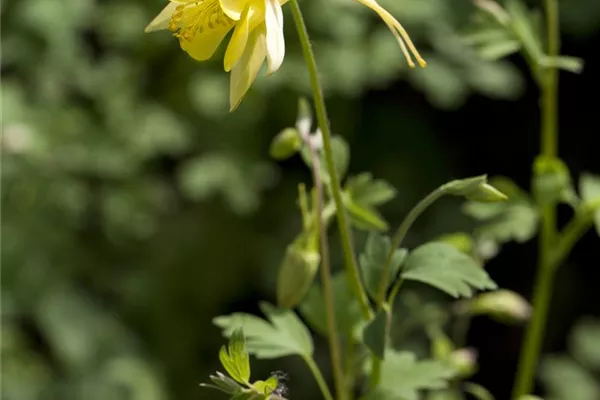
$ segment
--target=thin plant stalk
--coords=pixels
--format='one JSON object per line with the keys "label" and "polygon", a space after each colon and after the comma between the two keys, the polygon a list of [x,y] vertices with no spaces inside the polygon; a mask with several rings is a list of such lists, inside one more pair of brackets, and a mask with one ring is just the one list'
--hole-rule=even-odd
{"label": "thin plant stalk", "polygon": [[399,248],[412,225],[421,214],[437,200],[446,194],[446,185],[442,185],[419,202],[409,213],[405,218],[399,227],[392,240],[392,243],[389,252],[388,252],[379,284],[377,299],[377,309],[380,309],[383,305],[389,284],[389,274],[393,257],[394,251]]}
{"label": "thin plant stalk", "polygon": [[318,366],[314,360],[310,357],[303,357],[305,361],[317,383],[325,400],[334,400],[334,399],[321,372]]}
{"label": "thin plant stalk", "polygon": [[317,68],[316,61],[304,20],[297,0],[290,0],[290,5],[294,21],[296,26],[309,75],[311,87],[313,94],[318,124],[323,136],[323,146],[327,170],[331,181],[331,189],[336,208],[336,213],[343,251],[346,269],[351,288],[356,298],[358,299],[363,317],[368,320],[372,318],[372,313],[367,296],[361,281],[352,241],[351,235],[343,201],[339,177],[335,168],[331,140],[331,133],[323,94]]}
{"label": "thin plant stalk", "polygon": [[305,142],[310,151],[312,162],[312,167],[315,190],[314,202],[317,212],[318,218],[316,218],[318,226],[320,241],[321,264],[320,268],[324,302],[326,311],[328,335],[331,361],[336,391],[337,399],[342,400],[346,399],[346,394],[340,349],[339,336],[336,330],[336,324],[334,302],[331,273],[329,250],[326,225],[323,219],[324,200],[323,199],[323,184],[321,174],[321,169],[318,154],[309,137],[307,135]]}
{"label": "thin plant stalk", "polygon": [[[539,244],[538,264],[532,301],[533,313],[527,329],[521,352],[512,399],[516,399],[523,395],[529,394],[532,390],[539,360],[553,287],[556,269],[552,259],[553,248],[556,237],[556,210],[554,204],[543,206]],[[558,147],[558,70],[552,65],[542,71],[541,90],[541,154],[550,157],[557,157]],[[547,32],[548,56],[555,57],[559,55],[560,39],[558,5],[557,0],[545,0],[545,8]]]}
{"label": "thin plant stalk", "polygon": [[[380,281],[377,296],[377,310],[381,309],[386,299],[387,290],[389,286],[389,273],[394,252],[402,243],[413,224],[420,215],[437,200],[446,194],[447,183],[439,187],[424,198],[409,212],[399,227],[392,240],[391,246],[387,255]],[[379,383],[381,375],[381,360],[377,357],[373,355],[371,373],[369,381],[370,387],[373,388]],[[388,298],[388,303],[391,309],[396,296],[403,281],[401,277],[396,282]]]}

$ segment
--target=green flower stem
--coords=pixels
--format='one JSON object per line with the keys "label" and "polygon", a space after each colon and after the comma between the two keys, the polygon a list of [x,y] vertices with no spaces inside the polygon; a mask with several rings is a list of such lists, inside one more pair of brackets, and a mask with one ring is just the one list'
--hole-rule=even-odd
{"label": "green flower stem", "polygon": [[387,301],[388,304],[393,305],[396,297],[402,284],[404,283],[404,279],[402,277],[397,280],[393,286]]}
{"label": "green flower stem", "polygon": [[349,331],[346,335],[345,358],[345,383],[347,390],[349,393],[349,400],[353,400],[353,390],[355,382],[355,367],[356,361],[355,357],[357,344],[352,335],[352,331]]}
{"label": "green flower stem", "polygon": [[409,230],[418,217],[437,200],[446,194],[446,190],[447,184],[444,184],[432,192],[419,202],[408,214],[399,227],[393,238],[391,247],[388,253],[379,284],[377,300],[377,309],[379,310],[382,306],[385,300],[386,293],[389,285],[389,274],[393,257],[394,251],[399,248],[406,236]]}
{"label": "green flower stem", "polygon": [[[402,243],[412,225],[421,214],[436,201],[445,195],[448,184],[444,184],[432,192],[418,203],[408,214],[399,227],[393,238],[392,243],[385,262],[378,289],[377,303],[377,310],[381,309],[385,301],[385,297],[389,286],[389,273],[394,252]],[[373,388],[379,383],[381,374],[381,361],[377,356],[372,356],[372,368],[370,378],[370,387]],[[392,290],[388,299],[388,304],[392,305],[403,281],[401,277],[397,281]]]}
{"label": "green flower stem", "polygon": [[[551,260],[556,237],[556,212],[555,205],[543,206],[539,247],[538,264],[532,303],[533,307],[533,314],[528,326],[522,348],[512,395],[516,399],[531,392],[533,385],[539,359],[553,286],[556,268]],[[546,156],[553,157],[557,155],[558,149],[558,70],[554,67],[549,67],[542,71],[540,84],[541,90],[541,106],[542,110],[541,123],[542,127],[541,136],[541,153]],[[557,0],[545,0],[545,5],[548,49],[547,54],[550,58],[558,56],[560,44],[558,5]]]}
{"label": "green flower stem", "polygon": [[321,88],[315,57],[303,17],[297,0],[290,0],[290,5],[302,48],[310,79],[310,83],[313,93],[318,124],[322,133],[326,165],[331,181],[331,187],[335,205],[347,273],[353,291],[360,304],[364,319],[371,319],[372,313],[365,290],[360,279],[359,271],[353,249],[349,226],[345,211],[339,178],[335,169],[331,140],[331,135],[324,98]]}
{"label": "green flower stem", "polygon": [[318,366],[312,357],[302,357],[308,366],[316,381],[318,385],[325,400],[333,400],[333,397]]}
{"label": "green flower stem", "polygon": [[571,220],[557,237],[551,261],[553,268],[558,267],[566,258],[574,246],[585,233],[593,225],[593,215],[591,212],[587,212],[582,215],[577,215]]}
{"label": "green flower stem", "polygon": [[337,396],[338,399],[345,399],[344,375],[343,373],[339,339],[336,329],[335,311],[334,304],[334,297],[332,285],[331,271],[327,233],[327,224],[324,220],[323,189],[323,184],[321,174],[321,168],[317,151],[312,145],[309,140],[306,140],[306,144],[309,148],[312,160],[312,165],[313,177],[315,188],[315,199],[314,203],[320,218],[316,218],[318,226],[320,241],[321,263],[321,278],[326,311],[329,344],[331,360]]}

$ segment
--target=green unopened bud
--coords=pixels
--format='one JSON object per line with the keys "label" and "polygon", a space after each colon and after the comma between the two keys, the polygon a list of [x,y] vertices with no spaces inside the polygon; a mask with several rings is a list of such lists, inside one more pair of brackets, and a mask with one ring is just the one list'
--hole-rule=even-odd
{"label": "green unopened bud", "polygon": [[496,320],[503,323],[517,323],[525,321],[531,316],[531,306],[523,297],[516,293],[509,290],[497,290],[497,291],[485,293],[479,295],[471,300],[468,310],[468,313],[472,315],[487,315]]}
{"label": "green unopened bud", "polygon": [[448,234],[440,236],[438,240],[449,244],[455,247],[460,251],[466,254],[471,254],[474,247],[474,243],[472,238],[469,234],[461,232],[456,233]]}
{"label": "green unopened bud", "polygon": [[468,378],[474,375],[477,371],[477,351],[472,348],[462,348],[452,352],[448,358],[451,365],[457,372],[457,378],[464,379]]}
{"label": "green unopened bud", "polygon": [[296,129],[294,128],[285,128],[272,140],[269,152],[271,157],[277,160],[284,160],[294,155],[301,147],[302,141]]}
{"label": "green unopened bud", "polygon": [[462,179],[454,180],[449,182],[444,186],[446,193],[454,195],[463,196],[467,193],[471,192],[479,186],[487,182],[487,175],[483,175],[479,176]]}
{"label": "green unopened bud", "polygon": [[509,200],[507,196],[488,183],[484,183],[476,188],[473,192],[467,194],[466,196],[469,200],[481,202],[497,202]]}
{"label": "green unopened bud", "polygon": [[295,245],[290,245],[287,250],[279,271],[277,286],[277,298],[278,306],[284,308],[292,308],[299,304],[306,294],[314,279],[320,262],[320,256],[318,252],[314,251],[306,251]]}
{"label": "green unopened bud", "polygon": [[458,196],[462,196],[472,201],[485,202],[494,202],[505,201],[509,198],[493,186],[487,183],[487,175],[481,175],[481,176],[451,181],[443,187],[446,193]]}
{"label": "green unopened bud", "polygon": [[537,157],[534,163],[533,193],[538,204],[546,205],[562,201],[572,203],[577,196],[574,191],[569,170],[565,163],[556,157],[542,156]]}
{"label": "green unopened bud", "polygon": [[451,355],[455,348],[454,344],[446,334],[439,332],[432,337],[431,344],[431,352],[434,358],[442,360],[446,359]]}

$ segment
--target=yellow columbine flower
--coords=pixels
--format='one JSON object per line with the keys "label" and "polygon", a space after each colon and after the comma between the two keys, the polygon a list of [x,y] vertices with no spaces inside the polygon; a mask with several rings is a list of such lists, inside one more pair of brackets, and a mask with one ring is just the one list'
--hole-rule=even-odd
{"label": "yellow columbine flower", "polygon": [[146,28],[146,32],[167,29],[171,30],[178,39],[183,50],[196,60],[202,61],[210,58],[229,31],[234,30],[226,50],[224,60],[224,70],[230,72],[230,110],[233,111],[239,104],[256,77],[266,57],[268,74],[278,70],[283,61],[285,50],[283,31],[283,19],[281,7],[287,0],[170,0],[170,2]]}
{"label": "yellow columbine flower", "polygon": [[412,53],[420,66],[425,68],[426,62],[420,55],[410,38],[408,34],[401,24],[386,10],[375,0],[355,0],[376,12],[386,24],[394,35],[399,44],[402,51],[410,67],[414,69],[415,65],[411,56]]}

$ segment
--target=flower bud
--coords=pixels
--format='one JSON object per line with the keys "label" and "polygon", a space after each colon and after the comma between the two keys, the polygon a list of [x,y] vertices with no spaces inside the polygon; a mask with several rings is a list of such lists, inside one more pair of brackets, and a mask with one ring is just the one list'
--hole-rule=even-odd
{"label": "flower bud", "polygon": [[442,360],[447,359],[453,352],[455,348],[453,343],[448,336],[440,332],[433,337],[431,343],[431,352],[434,358]]}
{"label": "flower bud", "polygon": [[561,160],[555,157],[545,156],[542,155],[537,157],[534,163],[534,175],[532,191],[537,202],[542,205],[553,204],[560,201],[569,202],[576,202],[577,197],[572,187],[572,182],[569,170],[565,163]]}
{"label": "flower bud", "polygon": [[285,128],[272,140],[269,152],[271,157],[277,160],[283,160],[292,156],[300,149],[302,142],[297,130],[294,128]]}
{"label": "flower bud", "polygon": [[476,373],[477,369],[477,359],[478,355],[476,350],[472,348],[462,348],[452,352],[448,358],[451,365],[457,372],[457,378],[466,379],[470,377]]}
{"label": "flower bud", "polygon": [[292,308],[299,304],[306,294],[314,279],[320,262],[320,254],[316,251],[305,250],[296,245],[292,244],[287,248],[285,256],[280,268],[276,290],[278,306],[284,308]]}
{"label": "flower bud", "polygon": [[509,290],[497,290],[497,291],[485,293],[479,295],[471,300],[468,310],[469,314],[474,315],[487,315],[496,320],[503,323],[517,323],[525,321],[530,318],[531,310],[531,306],[524,298],[516,293]]}
{"label": "flower bud", "polygon": [[448,234],[440,236],[438,240],[446,243],[451,245],[455,247],[460,251],[466,254],[471,254],[474,247],[474,243],[472,238],[469,234],[461,232],[456,233]]}
{"label": "flower bud", "polygon": [[487,175],[481,175],[481,176],[451,181],[443,187],[446,193],[458,196],[463,196],[469,200],[481,202],[496,202],[508,200],[508,197],[491,185],[487,183]]}

